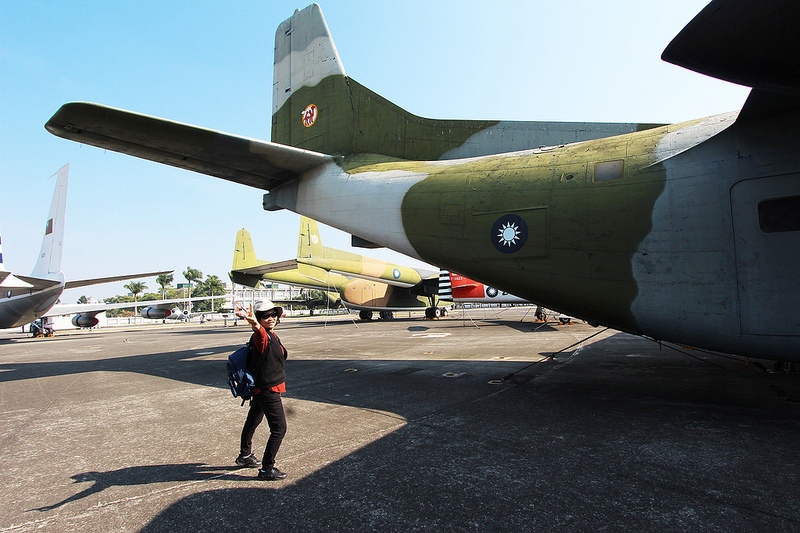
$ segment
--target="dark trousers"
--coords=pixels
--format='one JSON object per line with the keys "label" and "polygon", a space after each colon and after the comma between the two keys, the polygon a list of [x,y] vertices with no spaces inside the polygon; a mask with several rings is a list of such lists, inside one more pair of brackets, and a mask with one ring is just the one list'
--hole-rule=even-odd
{"label": "dark trousers", "polygon": [[256,395],[251,399],[249,411],[242,431],[240,451],[242,455],[249,455],[252,451],[252,440],[255,432],[265,416],[270,430],[270,435],[268,439],[262,460],[262,468],[266,469],[274,466],[276,456],[287,430],[287,425],[280,393],[266,391]]}

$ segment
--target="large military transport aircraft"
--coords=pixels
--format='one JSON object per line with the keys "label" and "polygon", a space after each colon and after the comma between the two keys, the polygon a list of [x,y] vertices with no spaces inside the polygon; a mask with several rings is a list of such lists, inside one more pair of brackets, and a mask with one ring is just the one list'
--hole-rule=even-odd
{"label": "large military transport aircraft", "polygon": [[[146,306],[141,312],[144,317],[146,310],[154,315],[160,313],[159,319],[168,316],[171,312],[168,306],[187,299],[162,300],[134,303],[62,304],[57,302],[64,290],[105,283],[167,274],[172,271],[161,271],[68,281],[61,269],[69,169],[68,163],[58,170],[55,189],[47,219],[39,256],[30,276],[16,275],[6,270],[1,249],[0,259],[0,329],[22,326],[40,318],[68,315],[73,315],[72,324],[76,327],[92,327],[98,324],[97,314],[107,310]],[[43,333],[52,334],[52,328],[45,323],[41,328]]]}
{"label": "large military transport aircraft", "polygon": [[800,43],[794,35],[800,24],[800,7],[795,0],[712,0],[668,45],[662,56],[666,61],[752,88],[743,110],[671,125],[544,123],[433,120],[412,115],[348,77],[318,5],[297,11],[276,31],[273,100],[272,143],[88,103],[66,103],[45,126],[54,135],[264,189],[263,205],[266,210],[289,209],[355,235],[361,241],[384,246],[595,323],[657,339],[753,357],[800,361],[800,129]]}

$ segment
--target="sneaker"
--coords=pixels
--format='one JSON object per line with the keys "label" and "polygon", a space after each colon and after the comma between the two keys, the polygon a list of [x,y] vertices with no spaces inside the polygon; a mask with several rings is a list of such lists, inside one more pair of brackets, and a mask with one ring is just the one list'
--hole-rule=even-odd
{"label": "sneaker", "polygon": [[265,470],[260,468],[257,476],[259,480],[265,480],[274,481],[283,479],[287,477],[287,474],[281,471],[277,468],[273,466]]}
{"label": "sneaker", "polygon": [[235,463],[240,466],[250,468],[255,468],[261,465],[261,461],[259,461],[252,453],[246,456],[241,454],[236,458]]}

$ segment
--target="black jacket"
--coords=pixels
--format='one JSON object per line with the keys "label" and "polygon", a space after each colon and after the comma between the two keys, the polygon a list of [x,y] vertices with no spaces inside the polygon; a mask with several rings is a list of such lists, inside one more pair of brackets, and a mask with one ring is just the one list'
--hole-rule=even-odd
{"label": "black jacket", "polygon": [[278,337],[273,333],[269,334],[269,339],[265,352],[259,352],[256,348],[259,344],[260,339],[254,338],[259,334],[254,332],[253,336],[250,341],[250,352],[248,364],[253,372],[256,387],[263,389],[278,385],[286,380],[284,365],[285,361],[288,357],[288,353]]}

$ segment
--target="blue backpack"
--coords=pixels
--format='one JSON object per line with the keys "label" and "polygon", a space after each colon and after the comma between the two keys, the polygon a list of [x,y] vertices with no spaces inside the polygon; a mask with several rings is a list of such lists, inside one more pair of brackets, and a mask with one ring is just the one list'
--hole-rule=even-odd
{"label": "blue backpack", "polygon": [[227,375],[227,381],[233,396],[242,398],[242,405],[252,397],[255,387],[254,377],[248,366],[249,345],[245,345],[229,355],[226,365]]}

